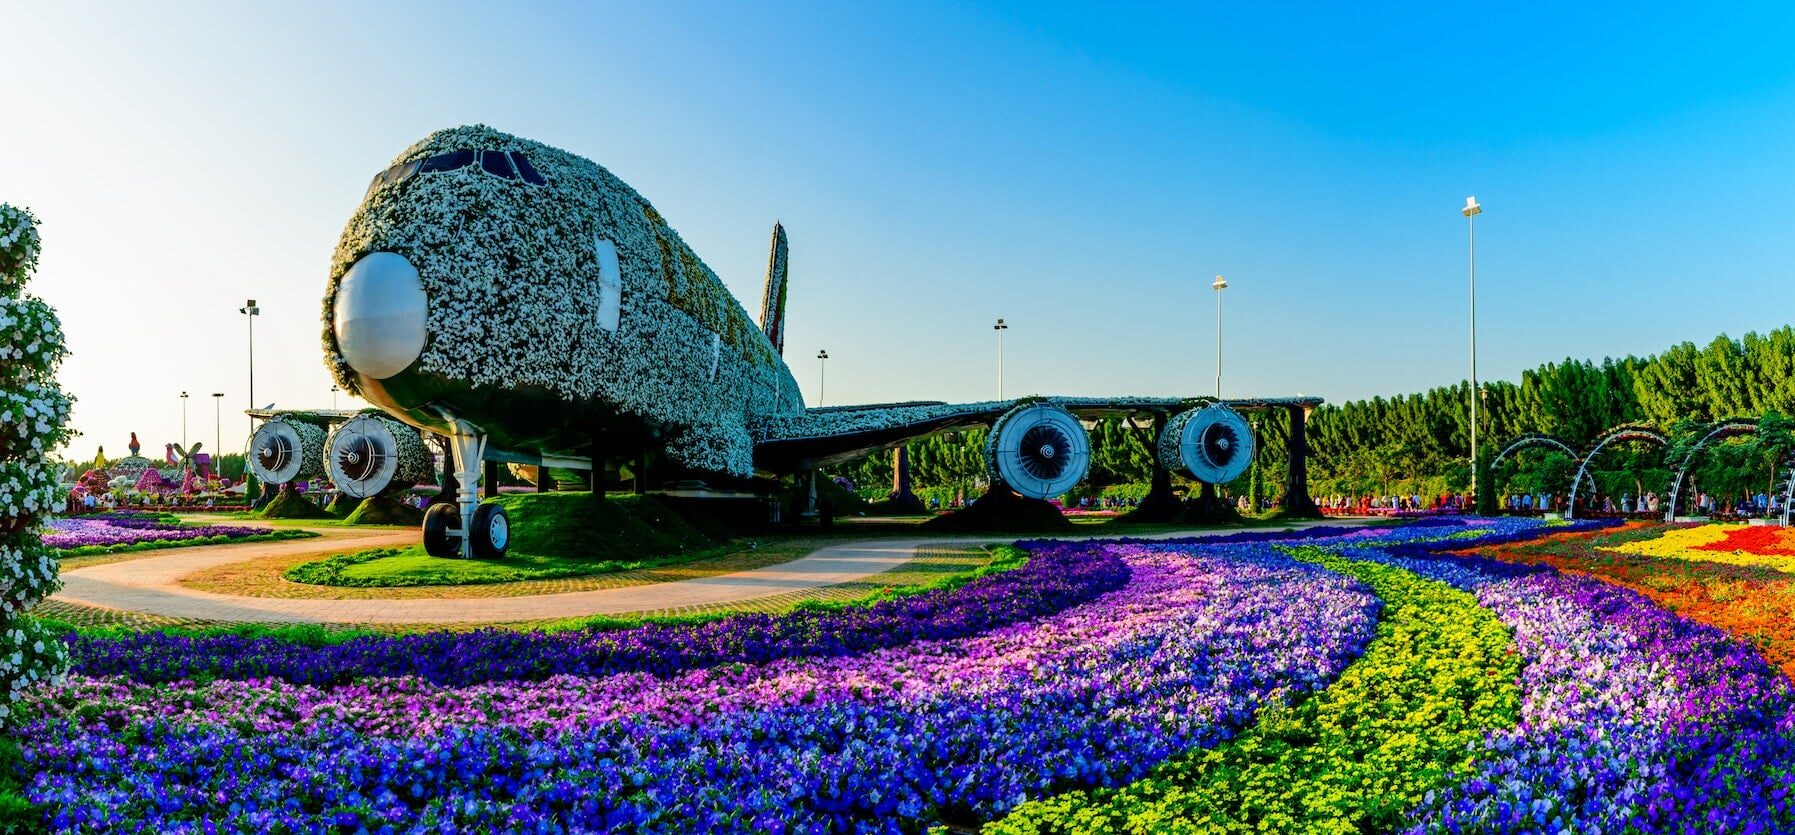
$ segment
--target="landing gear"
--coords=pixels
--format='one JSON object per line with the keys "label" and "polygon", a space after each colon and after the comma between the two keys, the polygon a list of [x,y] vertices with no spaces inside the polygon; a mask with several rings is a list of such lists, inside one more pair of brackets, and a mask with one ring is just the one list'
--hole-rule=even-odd
{"label": "landing gear", "polygon": [[471,548],[474,557],[482,559],[496,559],[504,556],[509,542],[509,518],[503,507],[493,504],[481,504],[476,509],[468,529],[472,537]]}
{"label": "landing gear", "polygon": [[487,437],[466,421],[457,421],[454,434],[449,437],[456,469],[456,503],[435,505],[426,514],[423,529],[426,552],[434,556],[493,559],[505,556],[509,543],[509,519],[502,507],[480,504],[479,493],[482,480],[482,469]]}
{"label": "landing gear", "polygon": [[436,557],[458,557],[460,550],[459,512],[456,505],[446,503],[430,506],[425,515],[423,523],[423,543],[427,554]]}

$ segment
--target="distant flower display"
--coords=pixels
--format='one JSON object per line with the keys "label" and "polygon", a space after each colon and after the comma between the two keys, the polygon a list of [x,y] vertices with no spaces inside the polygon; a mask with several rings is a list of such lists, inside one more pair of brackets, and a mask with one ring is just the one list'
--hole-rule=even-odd
{"label": "distant flower display", "polygon": [[78,548],[129,545],[145,542],[168,542],[207,539],[216,537],[239,538],[268,533],[270,529],[265,527],[226,525],[198,525],[190,526],[122,513],[94,515],[51,520],[41,538],[44,544],[59,550],[69,550]]}

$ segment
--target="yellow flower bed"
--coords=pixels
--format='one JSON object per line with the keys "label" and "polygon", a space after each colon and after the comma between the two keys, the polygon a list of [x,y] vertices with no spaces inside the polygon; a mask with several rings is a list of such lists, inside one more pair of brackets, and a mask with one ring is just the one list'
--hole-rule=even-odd
{"label": "yellow flower bed", "polygon": [[[1708,524],[1694,527],[1670,530],[1660,537],[1648,540],[1628,542],[1612,546],[1609,550],[1644,556],[1768,568],[1795,573],[1795,555],[1755,553],[1749,550],[1709,550],[1704,548],[1727,540],[1732,535],[1749,527],[1741,524]],[[1775,537],[1784,538],[1784,532],[1778,531]]]}

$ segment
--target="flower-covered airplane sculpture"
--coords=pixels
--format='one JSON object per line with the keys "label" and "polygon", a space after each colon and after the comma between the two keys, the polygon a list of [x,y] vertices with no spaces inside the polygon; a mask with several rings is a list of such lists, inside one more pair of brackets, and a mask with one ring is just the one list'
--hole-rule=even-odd
{"label": "flower-covered airplane sculpture", "polygon": [[[450,439],[459,483],[458,503],[434,507],[425,522],[426,546],[432,553],[495,556],[505,551],[510,523],[501,507],[477,502],[482,461],[583,468],[652,455],[663,480],[700,480],[713,489],[755,489],[776,478],[889,448],[915,437],[976,425],[993,427],[985,454],[991,476],[1023,496],[1059,495],[1082,479],[1090,460],[1083,421],[1103,415],[1149,413],[1168,417],[1159,443],[1161,461],[1211,484],[1233,480],[1253,457],[1251,431],[1233,408],[1312,407],[1315,398],[1218,402],[1208,398],[1034,398],[955,405],[932,402],[808,409],[782,356],[787,266],[786,233],[775,224],[761,321],[757,324],[647,200],[609,171],[584,157],[481,126],[438,131],[408,149],[375,178],[335,250],[323,307],[325,356],[339,383],[406,425]],[[355,442],[323,453],[338,466],[398,455],[380,444]]]}

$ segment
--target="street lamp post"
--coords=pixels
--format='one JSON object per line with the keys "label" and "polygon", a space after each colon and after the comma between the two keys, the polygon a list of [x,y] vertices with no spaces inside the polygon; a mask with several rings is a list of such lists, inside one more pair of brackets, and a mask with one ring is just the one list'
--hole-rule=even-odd
{"label": "street lamp post", "polygon": [[1469,330],[1470,350],[1470,451],[1471,479],[1470,490],[1475,502],[1478,497],[1478,462],[1479,452],[1477,443],[1478,423],[1478,389],[1476,363],[1476,342],[1475,288],[1475,217],[1483,211],[1473,196],[1468,196],[1461,213],[1468,221],[1468,263],[1470,298],[1470,326]]}
{"label": "street lamp post", "polygon": [[338,406],[337,395],[340,389],[337,385],[333,384],[330,390],[332,394],[332,410],[337,410]]}
{"label": "street lamp post", "polygon": [[249,376],[249,407],[252,411],[255,407],[253,352],[254,345],[253,332],[253,325],[254,319],[261,312],[254,299],[248,299],[244,307],[240,308],[240,312],[248,317],[248,354]]}
{"label": "street lamp post", "polygon": [[994,326],[997,336],[997,399],[1001,401],[1003,397],[1004,370],[1003,355],[1003,333],[1009,327],[1003,318],[998,318]]}
{"label": "street lamp post", "polygon": [[212,394],[215,400],[215,444],[217,445],[213,454],[215,456],[219,455],[222,449],[221,438],[222,438],[221,427],[221,404],[224,393],[220,392],[216,392]]}
{"label": "street lamp post", "polygon": [[1211,285],[1216,292],[1217,318],[1216,396],[1218,402],[1222,397],[1222,349],[1223,345],[1222,336],[1222,291],[1229,286],[1223,275],[1217,275]]}
{"label": "street lamp post", "polygon": [[817,357],[819,361],[819,389],[818,406],[823,406],[826,394],[826,362],[829,357],[826,350],[819,350]]}
{"label": "street lamp post", "polygon": [[184,449],[188,444],[188,405],[189,393],[183,390],[180,395],[182,402],[182,445]]}

